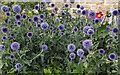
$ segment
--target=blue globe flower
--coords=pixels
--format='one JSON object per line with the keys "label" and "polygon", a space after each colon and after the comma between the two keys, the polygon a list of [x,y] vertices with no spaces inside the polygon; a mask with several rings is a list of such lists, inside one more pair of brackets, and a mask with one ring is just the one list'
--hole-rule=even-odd
{"label": "blue globe flower", "polygon": [[100,49],[99,52],[99,54],[104,54],[105,53],[104,49]]}
{"label": "blue globe flower", "polygon": [[9,58],[11,59],[11,60],[15,58],[15,57],[12,53]]}
{"label": "blue globe flower", "polygon": [[90,19],[94,19],[96,15],[97,14],[93,11],[90,11],[88,15]]}
{"label": "blue globe flower", "polygon": [[15,66],[17,70],[18,68],[18,70],[22,68],[22,64],[21,63],[17,63]]}
{"label": "blue globe flower", "polygon": [[5,48],[5,46],[0,44],[0,50],[4,50]]}
{"label": "blue globe flower", "polygon": [[3,12],[7,12],[8,10],[8,6],[7,5],[3,5],[2,7],[1,5],[1,9]]}
{"label": "blue globe flower", "polygon": [[7,33],[8,32],[8,28],[6,27],[2,27],[1,30],[2,33]]}
{"label": "blue globe flower", "polygon": [[76,48],[77,47],[73,44],[70,44],[66,47],[68,48],[68,52],[69,50],[70,52],[75,50]]}
{"label": "blue globe flower", "polygon": [[48,29],[49,26],[48,23],[44,22],[42,23],[41,24],[41,28],[44,30]]}
{"label": "blue globe flower", "polygon": [[88,49],[89,48],[92,46],[92,42],[89,40],[84,40],[83,43],[83,47]]}
{"label": "blue globe flower", "polygon": [[69,58],[71,59],[75,59],[76,55],[75,53],[70,53]]}
{"label": "blue globe flower", "polygon": [[13,42],[11,45],[11,49],[14,50],[18,50],[20,48],[20,44],[17,42]]}
{"label": "blue globe flower", "polygon": [[35,4],[34,9],[39,10],[39,6],[37,4],[36,6]]}
{"label": "blue globe flower", "polygon": [[21,11],[21,9],[20,5],[14,5],[13,8],[13,12],[17,13]]}
{"label": "blue globe flower", "polygon": [[118,12],[119,14],[118,10],[115,10],[112,12],[113,16],[118,16]]}
{"label": "blue globe flower", "polygon": [[115,60],[116,59],[116,55],[114,53],[110,53],[109,56],[110,61],[111,60]]}
{"label": "blue globe flower", "polygon": [[83,56],[84,55],[84,51],[82,49],[78,49],[77,52],[78,57],[79,56]]}
{"label": "blue globe flower", "polygon": [[48,49],[47,45],[42,45],[41,49],[42,47],[42,50],[47,50]]}
{"label": "blue globe flower", "polygon": [[63,30],[65,29],[63,24],[60,24],[58,27],[58,29],[62,31]]}
{"label": "blue globe flower", "polygon": [[112,31],[114,34],[118,34],[119,32],[119,31],[118,27],[114,27],[112,30]]}

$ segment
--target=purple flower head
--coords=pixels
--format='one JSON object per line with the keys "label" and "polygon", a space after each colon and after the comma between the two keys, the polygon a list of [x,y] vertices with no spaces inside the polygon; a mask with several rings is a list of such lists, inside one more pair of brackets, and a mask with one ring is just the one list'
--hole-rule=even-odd
{"label": "purple flower head", "polygon": [[7,24],[8,20],[7,19],[3,22],[6,24]]}
{"label": "purple flower head", "polygon": [[65,12],[61,12],[61,16],[65,16]]}
{"label": "purple flower head", "polygon": [[91,26],[88,27],[93,30],[95,29]]}
{"label": "purple flower head", "polygon": [[0,44],[0,50],[4,50],[5,48],[5,46]]}
{"label": "purple flower head", "polygon": [[82,15],[87,15],[87,11],[85,10],[83,10],[82,13]]}
{"label": "purple flower head", "polygon": [[10,33],[10,37],[12,38],[16,35],[14,33]]}
{"label": "purple flower head", "polygon": [[44,14],[40,14],[40,18],[43,19],[44,18]]}
{"label": "purple flower head", "polygon": [[4,36],[3,35],[2,40],[6,40],[7,38],[8,37]]}
{"label": "purple flower head", "polygon": [[112,31],[114,34],[118,34],[119,32],[119,31],[118,27],[114,27],[112,30]]}
{"label": "purple flower head", "polygon": [[81,60],[84,60],[85,58],[84,54],[82,57],[81,55]]}
{"label": "purple flower head", "polygon": [[11,59],[11,60],[15,58],[15,57],[12,53],[9,58]]}
{"label": "purple flower head", "polygon": [[94,19],[96,15],[96,12],[92,11],[90,11],[88,15],[90,19]]}
{"label": "purple flower head", "polygon": [[79,67],[80,63],[80,61],[78,64]]}
{"label": "purple flower head", "polygon": [[21,15],[20,14],[16,14],[15,16],[15,20],[20,20],[21,19]]}
{"label": "purple flower head", "polygon": [[117,22],[118,22],[118,25],[120,25],[120,15]]}
{"label": "purple flower head", "polygon": [[14,25],[17,25],[17,21],[14,21]]}
{"label": "purple flower head", "polygon": [[8,6],[7,5],[3,5],[2,7],[1,5],[1,9],[3,12],[7,12],[8,10]]}
{"label": "purple flower head", "polygon": [[60,35],[63,36],[64,34],[64,32],[61,32]]}
{"label": "purple flower head", "polygon": [[104,54],[105,53],[104,49],[100,49],[99,52],[99,54]]}
{"label": "purple flower head", "polygon": [[33,34],[32,32],[28,32],[27,35],[28,38],[30,38],[34,35]]}
{"label": "purple flower head", "polygon": [[51,7],[54,7],[56,5],[53,3],[52,2]]}
{"label": "purple flower head", "polygon": [[23,23],[21,21],[17,21],[17,25],[21,25]]}
{"label": "purple flower head", "polygon": [[99,19],[95,19],[95,23],[98,23],[99,21]]}
{"label": "purple flower head", "polygon": [[118,10],[115,10],[112,12],[113,16],[118,16],[118,12],[119,14]]}
{"label": "purple flower head", "polygon": [[71,4],[75,3],[75,0],[69,0],[69,1]]}
{"label": "purple flower head", "polygon": [[45,3],[42,1],[40,3],[41,6],[44,6]]}
{"label": "purple flower head", "polygon": [[14,5],[13,8],[13,12],[17,13],[21,11],[21,9],[20,5]]}
{"label": "purple flower head", "polygon": [[35,4],[34,9],[39,10],[39,6],[37,4],[36,6]]}
{"label": "purple flower head", "polygon": [[109,56],[110,61],[111,60],[115,60],[116,59],[116,55],[114,53],[110,53]]}
{"label": "purple flower head", "polygon": [[39,21],[42,23],[45,21],[42,19]]}
{"label": "purple flower head", "polygon": [[113,35],[110,35],[110,38],[113,38]]}
{"label": "purple flower head", "polygon": [[51,17],[55,17],[55,14],[53,13],[51,13]]}
{"label": "purple flower head", "polygon": [[41,24],[41,28],[45,30],[48,29],[49,26],[48,23],[44,22],[42,23]]}
{"label": "purple flower head", "polygon": [[49,29],[51,32],[53,30],[53,26],[50,26]]}
{"label": "purple flower head", "polygon": [[42,47],[42,50],[47,50],[48,49],[47,45],[42,45],[41,49]]}
{"label": "purple flower head", "polygon": [[24,13],[22,16],[23,19],[26,19],[27,17],[26,13],[25,15]]}
{"label": "purple flower head", "polygon": [[106,31],[109,32],[110,32],[110,27],[106,26]]}
{"label": "purple flower head", "polygon": [[45,0],[45,3],[50,4],[52,1],[53,0]]}
{"label": "purple flower head", "polygon": [[17,70],[18,68],[18,70],[22,68],[22,64],[21,63],[17,63],[15,66]]}
{"label": "purple flower head", "polygon": [[54,12],[57,12],[58,10],[58,8],[56,6],[54,9]]}
{"label": "purple flower head", "polygon": [[37,24],[36,27],[39,28],[41,27],[41,24]]}
{"label": "purple flower head", "polygon": [[1,30],[2,33],[7,33],[8,32],[8,28],[6,27],[2,27]]}
{"label": "purple flower head", "polygon": [[80,12],[81,14],[81,10],[77,10],[78,15]]}
{"label": "purple flower head", "polygon": [[6,12],[6,16],[9,16],[12,15],[8,12]]}
{"label": "purple flower head", "polygon": [[79,44],[82,45],[82,41],[80,41]]}
{"label": "purple flower head", "polygon": [[72,30],[75,32],[79,31],[78,30],[78,28],[76,27]]}
{"label": "purple flower head", "polygon": [[76,48],[77,47],[73,44],[70,44],[66,47],[68,48],[68,52],[69,50],[70,52],[75,50]]}
{"label": "purple flower head", "polygon": [[86,33],[87,33],[88,29],[89,31],[89,26],[85,26],[83,29],[83,32]]}
{"label": "purple flower head", "polygon": [[118,12],[120,15],[120,9],[119,7]]}
{"label": "purple flower head", "polygon": [[80,5],[78,4],[75,6],[78,8],[80,8]]}
{"label": "purple flower head", "polygon": [[89,29],[87,32],[88,35],[90,36],[94,34],[94,30],[93,29]]}
{"label": "purple flower head", "polygon": [[68,4],[64,4],[64,5],[66,9],[69,5]]}
{"label": "purple flower head", "polygon": [[39,20],[38,16],[33,16],[33,22],[38,22]]}
{"label": "purple flower head", "polygon": [[56,34],[56,30],[54,30],[53,33]]}
{"label": "purple flower head", "polygon": [[117,34],[116,36],[115,34],[114,39],[117,40],[118,38]]}
{"label": "purple flower head", "polygon": [[31,22],[33,20],[30,18],[29,17],[28,22]]}
{"label": "purple flower head", "polygon": [[58,22],[59,22],[59,18],[56,18],[55,21]]}
{"label": "purple flower head", "polygon": [[77,52],[78,57],[79,56],[83,56],[84,55],[84,51],[82,49],[78,49]]}
{"label": "purple flower head", "polygon": [[92,46],[92,42],[89,40],[84,40],[83,43],[83,47],[86,48],[90,48]]}
{"label": "purple flower head", "polygon": [[75,53],[70,53],[69,58],[71,59],[75,59],[76,55]]}
{"label": "purple flower head", "polygon": [[8,11],[11,11],[11,7],[8,7]]}
{"label": "purple flower head", "polygon": [[82,6],[81,4],[80,9],[83,10],[84,8],[83,4]]}
{"label": "purple flower head", "polygon": [[20,48],[20,44],[17,42],[13,42],[11,45],[11,49],[14,50],[18,50]]}
{"label": "purple flower head", "polygon": [[58,29],[62,31],[63,30],[65,29],[64,25],[62,24],[61,23],[58,27]]}

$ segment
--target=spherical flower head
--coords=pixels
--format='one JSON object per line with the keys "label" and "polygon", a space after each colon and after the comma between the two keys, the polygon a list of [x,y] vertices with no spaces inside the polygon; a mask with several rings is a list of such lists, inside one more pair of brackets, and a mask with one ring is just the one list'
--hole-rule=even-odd
{"label": "spherical flower head", "polygon": [[114,39],[117,40],[118,38],[117,34],[116,36],[115,34]]}
{"label": "spherical flower head", "polygon": [[84,8],[83,4],[82,6],[81,4],[80,9],[83,10]]}
{"label": "spherical flower head", "polygon": [[61,23],[58,27],[58,29],[62,31],[63,30],[65,29],[64,25],[62,24]]}
{"label": "spherical flower head", "polygon": [[80,56],[84,55],[84,51],[82,49],[78,49],[77,51],[77,55]]}
{"label": "spherical flower head", "polygon": [[66,9],[69,5],[68,4],[64,4],[64,5]]}
{"label": "spherical flower head", "polygon": [[12,15],[8,12],[6,12],[6,16],[9,16]]}
{"label": "spherical flower head", "polygon": [[80,14],[81,12],[81,10],[77,10],[77,13]]}
{"label": "spherical flower head", "polygon": [[92,29],[88,29],[87,34],[90,36],[94,34],[94,30]]}
{"label": "spherical flower head", "polygon": [[50,26],[49,29],[51,32],[53,30],[53,26]]}
{"label": "spherical flower head", "polygon": [[104,54],[105,53],[104,49],[100,49],[99,52],[99,54]]}
{"label": "spherical flower head", "polygon": [[28,22],[31,22],[33,20],[30,18],[29,17]]}
{"label": "spherical flower head", "polygon": [[14,50],[18,50],[20,48],[20,44],[17,42],[13,42],[11,45],[11,49]]}
{"label": "spherical flower head", "polygon": [[51,17],[55,17],[55,14],[53,13],[51,13]]}
{"label": "spherical flower head", "polygon": [[56,30],[54,30],[53,33],[56,34]]}
{"label": "spherical flower head", "polygon": [[98,23],[99,21],[99,19],[95,19],[95,23]]}
{"label": "spherical flower head", "polygon": [[92,42],[89,40],[84,40],[83,43],[83,47],[88,49],[92,46]]}
{"label": "spherical flower head", "polygon": [[23,19],[26,19],[27,17],[26,13],[25,15],[24,13],[22,16]]}
{"label": "spherical flower head", "polygon": [[58,10],[58,8],[56,6],[54,9],[54,12],[57,12]]}
{"label": "spherical flower head", "polygon": [[75,53],[70,53],[69,58],[72,59],[70,60],[75,59],[76,55]]}
{"label": "spherical flower head", "polygon": [[40,3],[41,6],[44,6],[45,3],[42,1]]}
{"label": "spherical flower head", "polygon": [[17,13],[21,11],[21,9],[20,5],[14,5],[13,8],[13,12]]}
{"label": "spherical flower head", "polygon": [[63,36],[64,34],[64,32],[61,32],[60,35]]}
{"label": "spherical flower head", "polygon": [[10,33],[10,37],[12,38],[16,36],[15,35],[14,33]]}
{"label": "spherical flower head", "polygon": [[113,16],[118,16],[118,12],[119,14],[118,10],[115,10],[112,12]]}
{"label": "spherical flower head", "polygon": [[43,19],[44,18],[44,14],[40,14],[40,18]]}
{"label": "spherical flower head", "polygon": [[5,46],[0,44],[0,50],[4,50],[5,48]]}
{"label": "spherical flower head", "polygon": [[42,23],[45,21],[42,19],[39,21]]}
{"label": "spherical flower head", "polygon": [[69,50],[70,52],[75,50],[76,48],[77,47],[73,44],[70,44],[66,47],[68,48],[68,52]]}
{"label": "spherical flower head", "polygon": [[61,16],[65,16],[65,12],[61,12]]}
{"label": "spherical flower head", "polygon": [[32,32],[28,32],[27,35],[28,38],[30,38],[34,35],[33,34]]}
{"label": "spherical flower head", "polygon": [[80,8],[80,5],[78,4],[75,6],[78,8]]}
{"label": "spherical flower head", "polygon": [[35,4],[34,9],[39,10],[39,6],[37,4],[36,6]]}
{"label": "spherical flower head", "polygon": [[33,16],[33,22],[38,22],[39,20],[38,16]]}
{"label": "spherical flower head", "polygon": [[120,25],[120,15],[117,22],[118,22],[118,25]]}
{"label": "spherical flower head", "polygon": [[42,47],[42,50],[47,50],[48,49],[47,45],[42,45],[41,49]]}
{"label": "spherical flower head", "polygon": [[53,3],[52,2],[51,7],[54,7],[56,5]]}
{"label": "spherical flower head", "polygon": [[109,56],[110,61],[111,60],[115,60],[116,59],[116,55],[114,53],[110,53]]}
{"label": "spherical flower head", "polygon": [[3,35],[2,40],[6,40],[7,38],[8,37],[4,36]]}
{"label": "spherical flower head", "polygon": [[8,11],[11,11],[11,7],[8,7]]}
{"label": "spherical flower head", "polygon": [[44,22],[42,23],[41,24],[41,28],[45,30],[48,29],[49,26],[48,23]]}
{"label": "spherical flower head", "polygon": [[37,24],[36,26],[37,28],[41,28],[41,24]]}
{"label": "spherical flower head", "polygon": [[80,61],[78,64],[79,67],[80,63]]}
{"label": "spherical flower head", "polygon": [[3,5],[2,7],[1,5],[1,9],[3,12],[7,12],[8,10],[8,6],[7,5]]}
{"label": "spherical flower head", "polygon": [[69,0],[69,1],[71,4],[75,3],[75,0]]}
{"label": "spherical flower head", "polygon": [[20,14],[16,14],[15,16],[15,20],[20,20],[21,19],[21,15]]}
{"label": "spherical flower head", "polygon": [[21,25],[23,23],[21,21],[17,21],[17,25]]}
{"label": "spherical flower head", "polygon": [[1,30],[2,33],[7,33],[8,32],[8,28],[6,27],[2,27]]}
{"label": "spherical flower head", "polygon": [[56,18],[55,21],[58,22],[59,22],[59,18]]}
{"label": "spherical flower head", "polygon": [[79,44],[82,45],[82,41],[80,41]]}
{"label": "spherical flower head", "polygon": [[94,19],[96,15],[97,14],[93,11],[90,11],[88,15],[90,19]]}
{"label": "spherical flower head", "polygon": [[18,70],[22,68],[22,64],[21,63],[17,63],[15,66],[17,70],[18,68]]}
{"label": "spherical flower head", "polygon": [[82,57],[81,55],[81,60],[84,60],[85,58],[84,54]]}
{"label": "spherical flower head", "polygon": [[118,34],[119,32],[119,31],[118,27],[114,27],[112,30],[112,31],[114,34]]}
{"label": "spherical flower head", "polygon": [[72,30],[75,32],[79,31],[78,30],[78,28],[76,27]]}
{"label": "spherical flower head", "polygon": [[87,11],[85,10],[83,10],[82,13],[82,15],[87,15]]}
{"label": "spherical flower head", "polygon": [[90,27],[89,26],[85,26],[83,29],[83,32],[86,33],[88,32],[86,31],[88,31]]}
{"label": "spherical flower head", "polygon": [[11,60],[15,58],[15,57],[12,53],[9,58],[11,59]]}

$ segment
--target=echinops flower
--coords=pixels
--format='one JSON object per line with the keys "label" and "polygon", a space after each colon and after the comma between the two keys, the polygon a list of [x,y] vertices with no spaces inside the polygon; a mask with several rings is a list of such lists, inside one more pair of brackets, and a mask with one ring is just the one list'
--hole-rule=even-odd
{"label": "echinops flower", "polygon": [[3,5],[2,7],[1,5],[1,9],[3,12],[7,12],[8,10],[8,6],[7,5]]}
{"label": "echinops flower", "polygon": [[11,60],[15,58],[15,57],[12,53],[9,58],[11,59]]}
{"label": "echinops flower", "polygon": [[69,58],[71,59],[75,59],[76,55],[75,53],[70,53]]}
{"label": "echinops flower", "polygon": [[84,51],[82,49],[78,49],[77,51],[77,55],[80,56],[84,55]]}
{"label": "echinops flower", "polygon": [[13,12],[17,13],[21,11],[21,9],[20,5],[14,5],[13,8]]}
{"label": "echinops flower", "polygon": [[63,30],[65,29],[64,25],[62,24],[61,23],[58,27],[58,29],[62,31]]}
{"label": "echinops flower", "polygon": [[21,63],[17,63],[15,66],[17,70],[18,68],[18,70],[22,68],[22,64]]}
{"label": "echinops flower", "polygon": [[77,47],[73,44],[70,44],[66,47],[68,48],[68,52],[69,50],[70,52],[75,50],[76,48]]}
{"label": "echinops flower", "polygon": [[93,11],[90,11],[88,15],[90,19],[94,19],[96,15],[97,14]]}
{"label": "echinops flower", "polygon": [[115,53],[110,53],[109,56],[110,61],[111,60],[115,60],[116,58],[116,57]]}
{"label": "echinops flower", "polygon": [[16,14],[15,16],[15,20],[20,20],[21,19],[21,15],[20,14]]}
{"label": "echinops flower", "polygon": [[39,6],[37,4],[36,6],[35,4],[34,9],[39,10]]}
{"label": "echinops flower", "polygon": [[8,28],[6,27],[2,27],[1,30],[2,33],[7,33],[8,32]]}
{"label": "echinops flower", "polygon": [[112,31],[114,34],[118,34],[119,32],[119,31],[118,27],[114,27],[112,30]]}
{"label": "echinops flower", "polygon": [[28,38],[30,38],[34,35],[33,34],[32,32],[28,32],[27,35]]}
{"label": "echinops flower", "polygon": [[104,54],[105,53],[104,49],[100,49],[99,52],[99,54]]}
{"label": "echinops flower", "polygon": [[11,45],[11,49],[14,50],[18,50],[20,48],[20,44],[17,42],[13,42]]}
{"label": "echinops flower", "polygon": [[49,26],[47,22],[43,22],[42,24],[41,22],[41,28],[44,30],[48,29]]}
{"label": "echinops flower", "polygon": [[38,16],[33,16],[33,22],[38,22],[39,20]]}
{"label": "echinops flower", "polygon": [[92,46],[92,42],[89,40],[84,40],[83,43],[83,47],[88,49]]}
{"label": "echinops flower", "polygon": [[0,44],[0,50],[4,50],[5,48],[5,46]]}
{"label": "echinops flower", "polygon": [[42,45],[41,49],[42,47],[42,50],[47,50],[48,49],[47,45]]}

